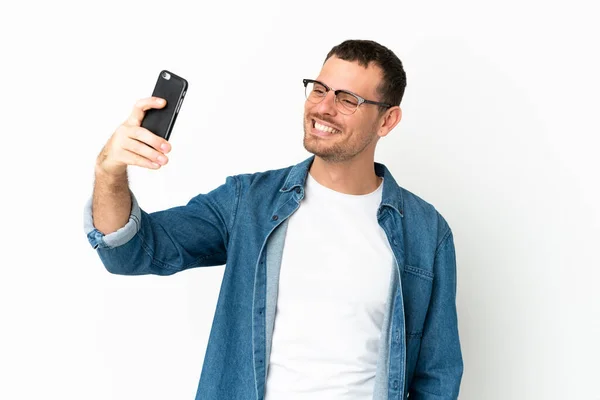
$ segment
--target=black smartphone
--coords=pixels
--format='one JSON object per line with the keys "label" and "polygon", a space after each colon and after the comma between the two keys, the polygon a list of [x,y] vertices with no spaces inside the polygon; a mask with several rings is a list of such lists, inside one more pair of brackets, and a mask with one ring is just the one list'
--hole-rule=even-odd
{"label": "black smartphone", "polygon": [[151,109],[146,112],[142,122],[141,126],[168,141],[186,93],[188,86],[187,80],[167,70],[162,70],[159,75],[152,96],[166,99],[167,105],[161,109]]}

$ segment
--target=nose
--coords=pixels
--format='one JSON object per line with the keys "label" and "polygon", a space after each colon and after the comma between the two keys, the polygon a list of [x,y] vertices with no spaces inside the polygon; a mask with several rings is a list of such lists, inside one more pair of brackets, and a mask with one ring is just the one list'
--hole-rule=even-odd
{"label": "nose", "polygon": [[335,101],[335,94],[332,89],[326,93],[325,98],[321,102],[316,105],[316,109],[320,114],[335,115],[337,114],[337,111]]}

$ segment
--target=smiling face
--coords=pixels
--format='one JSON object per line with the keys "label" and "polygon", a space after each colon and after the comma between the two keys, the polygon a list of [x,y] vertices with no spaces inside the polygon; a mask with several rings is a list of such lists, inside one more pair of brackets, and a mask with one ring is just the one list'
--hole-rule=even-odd
{"label": "smiling face", "polygon": [[[326,161],[335,162],[342,162],[351,160],[361,155],[374,155],[375,147],[379,137],[378,132],[383,120],[384,113],[379,113],[378,105],[362,104],[352,115],[346,115],[339,112],[335,104],[334,92],[330,91],[320,103],[316,104],[309,101],[305,101],[304,122],[304,146],[306,150]],[[333,56],[326,61],[317,79],[335,90],[340,89],[352,92],[366,99],[376,101],[382,101],[376,90],[382,78],[382,72],[380,68],[370,63],[368,68],[364,68],[356,62],[345,61]]]}

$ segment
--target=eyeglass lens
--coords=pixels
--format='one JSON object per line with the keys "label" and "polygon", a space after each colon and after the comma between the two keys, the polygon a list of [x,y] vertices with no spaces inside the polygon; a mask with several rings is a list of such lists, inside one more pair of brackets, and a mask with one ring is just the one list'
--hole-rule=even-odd
{"label": "eyeglass lens", "polygon": [[[341,113],[350,114],[355,112],[359,104],[359,99],[355,96],[349,93],[342,91],[338,91],[335,101],[336,107]],[[328,91],[326,87],[316,82],[309,82],[306,86],[305,93],[306,99],[313,103],[320,103],[326,96]]]}

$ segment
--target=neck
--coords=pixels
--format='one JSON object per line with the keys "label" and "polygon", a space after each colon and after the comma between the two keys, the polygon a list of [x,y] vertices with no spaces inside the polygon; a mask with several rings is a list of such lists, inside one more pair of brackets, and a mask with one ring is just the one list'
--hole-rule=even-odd
{"label": "neck", "polygon": [[332,162],[326,161],[316,155],[309,171],[311,175],[319,184],[341,193],[355,195],[361,195],[371,193],[377,189],[381,183],[382,179],[375,174],[373,157],[362,159],[357,159],[341,162]]}

